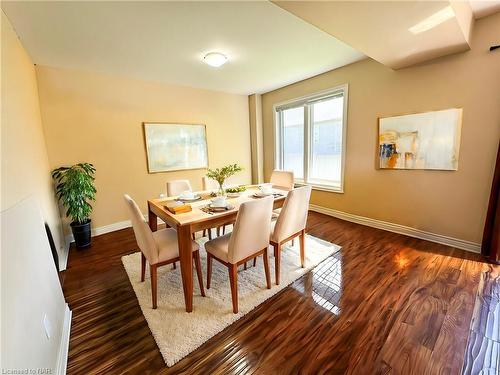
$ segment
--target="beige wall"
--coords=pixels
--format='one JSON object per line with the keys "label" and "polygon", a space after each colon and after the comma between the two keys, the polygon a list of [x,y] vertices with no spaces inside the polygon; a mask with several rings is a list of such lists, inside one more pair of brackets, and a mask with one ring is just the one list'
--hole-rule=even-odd
{"label": "beige wall", "polygon": [[4,13],[2,11],[1,42],[1,98],[2,102],[1,117],[1,211],[6,209],[34,194],[41,207],[44,219],[50,226],[61,259],[66,257],[58,210],[54,195],[47,152],[41,120],[35,68],[30,58],[23,47]]}
{"label": "beige wall", "polygon": [[206,123],[210,167],[218,167],[230,163],[239,163],[246,169],[233,178],[233,182],[249,183],[251,179],[251,167],[248,98],[244,96],[91,73],[38,66],[37,71],[42,114],[51,168],[83,161],[93,163],[97,169],[96,178],[97,198],[92,216],[94,228],[129,219],[122,195],[128,192],[146,214],[146,200],[165,192],[165,182],[172,179],[185,178],[190,180],[194,189],[200,189],[204,170],[195,170],[152,174],[148,174],[142,126],[142,122]]}
{"label": "beige wall", "polygon": [[[500,27],[500,13],[477,21],[471,37],[471,51],[450,56],[410,68],[394,71],[370,59],[359,62],[265,94],[262,99],[263,109],[265,176],[268,180],[274,161],[273,104],[347,83],[349,88],[347,139],[344,194],[314,191],[311,203],[354,214],[408,226],[435,233],[480,243],[484,223],[496,152],[500,134],[500,52],[488,52],[489,46],[499,43]],[[382,116],[443,109],[452,107],[463,107],[463,122],[459,166],[459,171],[401,171],[376,169],[377,139],[377,117]]]}

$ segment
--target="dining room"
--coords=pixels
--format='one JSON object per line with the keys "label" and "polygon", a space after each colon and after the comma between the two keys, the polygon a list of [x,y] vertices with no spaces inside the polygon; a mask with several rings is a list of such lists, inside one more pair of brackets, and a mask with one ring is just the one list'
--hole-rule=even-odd
{"label": "dining room", "polygon": [[2,310],[1,373],[140,374],[491,374],[500,372],[500,111],[499,68],[500,2],[492,1],[303,2],[299,1],[91,1],[1,1],[1,37],[1,223]]}

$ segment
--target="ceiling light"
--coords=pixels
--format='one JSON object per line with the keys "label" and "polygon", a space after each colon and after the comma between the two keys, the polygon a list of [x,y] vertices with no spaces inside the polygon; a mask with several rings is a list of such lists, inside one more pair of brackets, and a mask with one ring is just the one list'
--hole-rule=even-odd
{"label": "ceiling light", "polygon": [[223,54],[218,52],[209,52],[211,53],[206,54],[203,59],[205,63],[213,67],[219,67],[223,65],[227,62],[228,58]]}

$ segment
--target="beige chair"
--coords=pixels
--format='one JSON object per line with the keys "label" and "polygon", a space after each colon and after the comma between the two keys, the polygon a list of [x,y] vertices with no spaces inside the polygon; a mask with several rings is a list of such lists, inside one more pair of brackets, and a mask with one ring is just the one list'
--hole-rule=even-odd
{"label": "beige chair", "polygon": [[[171,180],[173,181],[169,181],[166,183],[167,191],[167,197],[174,197],[179,195],[185,191],[192,191],[192,188],[190,183],[189,180]],[[192,235],[193,241],[195,238],[195,233],[193,233]],[[204,237],[206,233],[205,229],[202,234]],[[174,269],[175,267],[175,262],[174,264]]]}
{"label": "beige chair", "polygon": [[238,313],[237,267],[249,260],[254,259],[259,255],[263,255],[264,267],[265,271],[267,288],[270,289],[270,278],[268,262],[268,255],[267,251],[269,243],[269,233],[271,226],[271,214],[274,200],[272,196],[260,199],[246,202],[241,204],[232,233],[219,237],[207,242],[205,246],[207,253],[207,289],[210,288],[212,268],[212,258],[214,258],[227,267],[228,267],[232,298],[233,312]]}
{"label": "beige chair", "polygon": [[[146,223],[139,208],[133,199],[129,195],[124,195],[129,211],[136,240],[141,252],[141,283],[145,278],[146,261],[149,263],[151,279],[152,303],[153,309],[157,309],[157,268],[161,266],[173,263],[179,260],[179,255],[177,233],[174,229],[169,228],[163,229],[153,232]],[[193,259],[196,269],[201,295],[205,297],[202,278],[201,264],[198,244],[192,240]]]}
{"label": "beige chair", "polygon": [[219,185],[217,181],[210,178],[206,176],[203,176],[202,179],[202,190],[207,191],[216,191],[219,189]]}
{"label": "beige chair", "polygon": [[308,209],[311,190],[311,186],[304,186],[295,189],[289,192],[286,198],[280,214],[276,221],[272,222],[271,226],[270,243],[274,248],[276,284],[279,285],[280,281],[280,271],[281,249],[282,245],[288,242],[298,236],[300,236],[300,254],[301,266],[304,267],[305,257],[305,250],[304,246],[305,236],[305,230],[308,213]]}
{"label": "beige chair", "polygon": [[294,187],[294,176],[293,172],[290,171],[274,170],[271,175],[270,182],[273,186],[275,188],[288,191],[292,190]]}
{"label": "beige chair", "polygon": [[[202,190],[205,191],[218,191],[219,189],[219,185],[217,181],[206,176],[202,176]],[[229,222],[221,226],[218,226],[216,229],[217,236],[219,236],[222,228],[222,233],[225,234],[226,230],[226,226],[234,223],[230,222]],[[212,233],[211,229],[208,229],[208,235],[209,239],[212,239]],[[203,234],[204,237],[206,232],[206,231],[204,229]]]}
{"label": "beige chair", "polygon": [[175,180],[171,181],[168,181],[166,185],[167,189],[167,196],[170,197],[177,196],[181,194],[182,192],[187,191],[192,191],[191,185],[189,181],[190,180]]}

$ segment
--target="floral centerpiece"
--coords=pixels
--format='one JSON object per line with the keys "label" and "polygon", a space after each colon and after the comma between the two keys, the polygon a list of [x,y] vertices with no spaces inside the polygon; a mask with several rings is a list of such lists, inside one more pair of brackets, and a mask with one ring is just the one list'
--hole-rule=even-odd
{"label": "floral centerpiece", "polygon": [[212,169],[208,169],[206,176],[211,179],[216,180],[219,185],[218,195],[225,195],[224,184],[227,178],[243,170],[243,168],[237,164],[231,164],[220,168]]}

